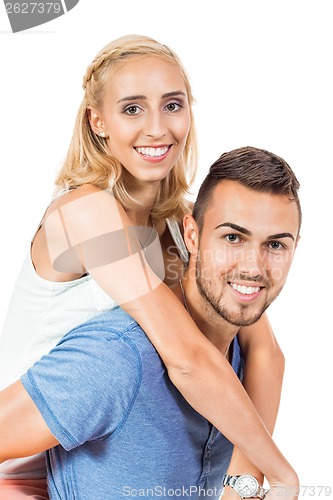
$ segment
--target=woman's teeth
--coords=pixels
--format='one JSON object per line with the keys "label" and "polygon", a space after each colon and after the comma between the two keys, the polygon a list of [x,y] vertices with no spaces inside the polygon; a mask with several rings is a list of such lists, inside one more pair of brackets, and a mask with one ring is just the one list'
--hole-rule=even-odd
{"label": "woman's teeth", "polygon": [[137,147],[139,148],[135,148],[138,153],[144,155],[144,156],[157,157],[165,155],[169,148],[167,147],[160,147],[156,148],[148,147]]}

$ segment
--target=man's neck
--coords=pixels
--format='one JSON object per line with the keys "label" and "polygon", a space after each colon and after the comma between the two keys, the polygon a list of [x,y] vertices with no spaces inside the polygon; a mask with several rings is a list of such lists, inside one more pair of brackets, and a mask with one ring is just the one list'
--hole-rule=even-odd
{"label": "man's neck", "polygon": [[183,279],[180,283],[171,288],[184,305],[200,330],[220,351],[223,355],[227,354],[230,344],[237,333],[239,329],[239,327],[229,323],[219,315],[213,308],[200,294],[196,285],[189,280]]}

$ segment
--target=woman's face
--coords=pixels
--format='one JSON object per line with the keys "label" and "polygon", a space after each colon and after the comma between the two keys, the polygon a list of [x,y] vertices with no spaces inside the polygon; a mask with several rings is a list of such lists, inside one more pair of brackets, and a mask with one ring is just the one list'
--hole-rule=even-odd
{"label": "woman's face", "polygon": [[160,181],[168,175],[182,153],[186,142],[190,126],[190,110],[185,83],[180,70],[177,65],[155,56],[139,56],[117,65],[110,70],[110,80],[107,86],[104,98],[102,112],[92,110],[91,123],[94,130],[104,130],[107,136],[107,144],[111,154],[116,157],[127,171],[139,181],[152,182]]}

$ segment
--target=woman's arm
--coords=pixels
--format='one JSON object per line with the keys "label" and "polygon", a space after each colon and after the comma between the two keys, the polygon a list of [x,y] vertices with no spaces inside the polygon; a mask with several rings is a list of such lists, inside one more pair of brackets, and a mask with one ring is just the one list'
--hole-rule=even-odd
{"label": "woman's arm", "polygon": [[270,482],[277,481],[288,485],[297,482],[296,474],[277,448],[246,392],[229,364],[218,350],[204,336],[174,294],[151,269],[140,250],[133,231],[133,225],[122,208],[109,193],[93,188],[84,195],[67,203],[52,213],[45,222],[51,261],[57,266],[76,266],[77,271],[86,269],[102,288],[140,324],[163,359],[172,381],[191,405],[218,428],[229,439],[263,472]]}
{"label": "woman's arm", "polygon": [[[145,330],[167,366],[170,378],[190,404],[224,434],[266,476],[271,486],[275,484],[292,486],[297,485],[297,477],[292,468],[275,445],[268,430],[254,407],[248,395],[230,365],[221,354],[202,334],[198,329],[177,298],[169,296],[170,289],[162,285],[148,295],[140,299],[141,306],[136,312],[136,318]],[[161,303],[167,307],[160,308]]]}
{"label": "woman's arm", "polygon": [[[243,384],[255,407],[270,433],[273,433],[279,406],[284,369],[284,356],[275,338],[266,314],[264,314],[258,322],[248,327],[241,328],[238,337],[245,360]],[[234,448],[234,450],[228,470],[228,474],[232,475],[247,474],[253,475],[262,484],[264,478],[262,473],[242,454],[238,448]],[[234,498],[234,491],[227,487],[223,498]]]}

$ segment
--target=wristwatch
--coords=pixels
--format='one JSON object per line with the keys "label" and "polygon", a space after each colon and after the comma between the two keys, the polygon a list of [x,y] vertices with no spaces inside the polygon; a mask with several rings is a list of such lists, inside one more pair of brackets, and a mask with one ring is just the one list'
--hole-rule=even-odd
{"label": "wristwatch", "polygon": [[268,490],[259,485],[258,480],[254,476],[247,474],[243,475],[235,475],[237,476],[229,475],[223,475],[223,487],[228,486],[233,488],[242,499],[253,498],[258,498],[263,500],[267,494]]}

